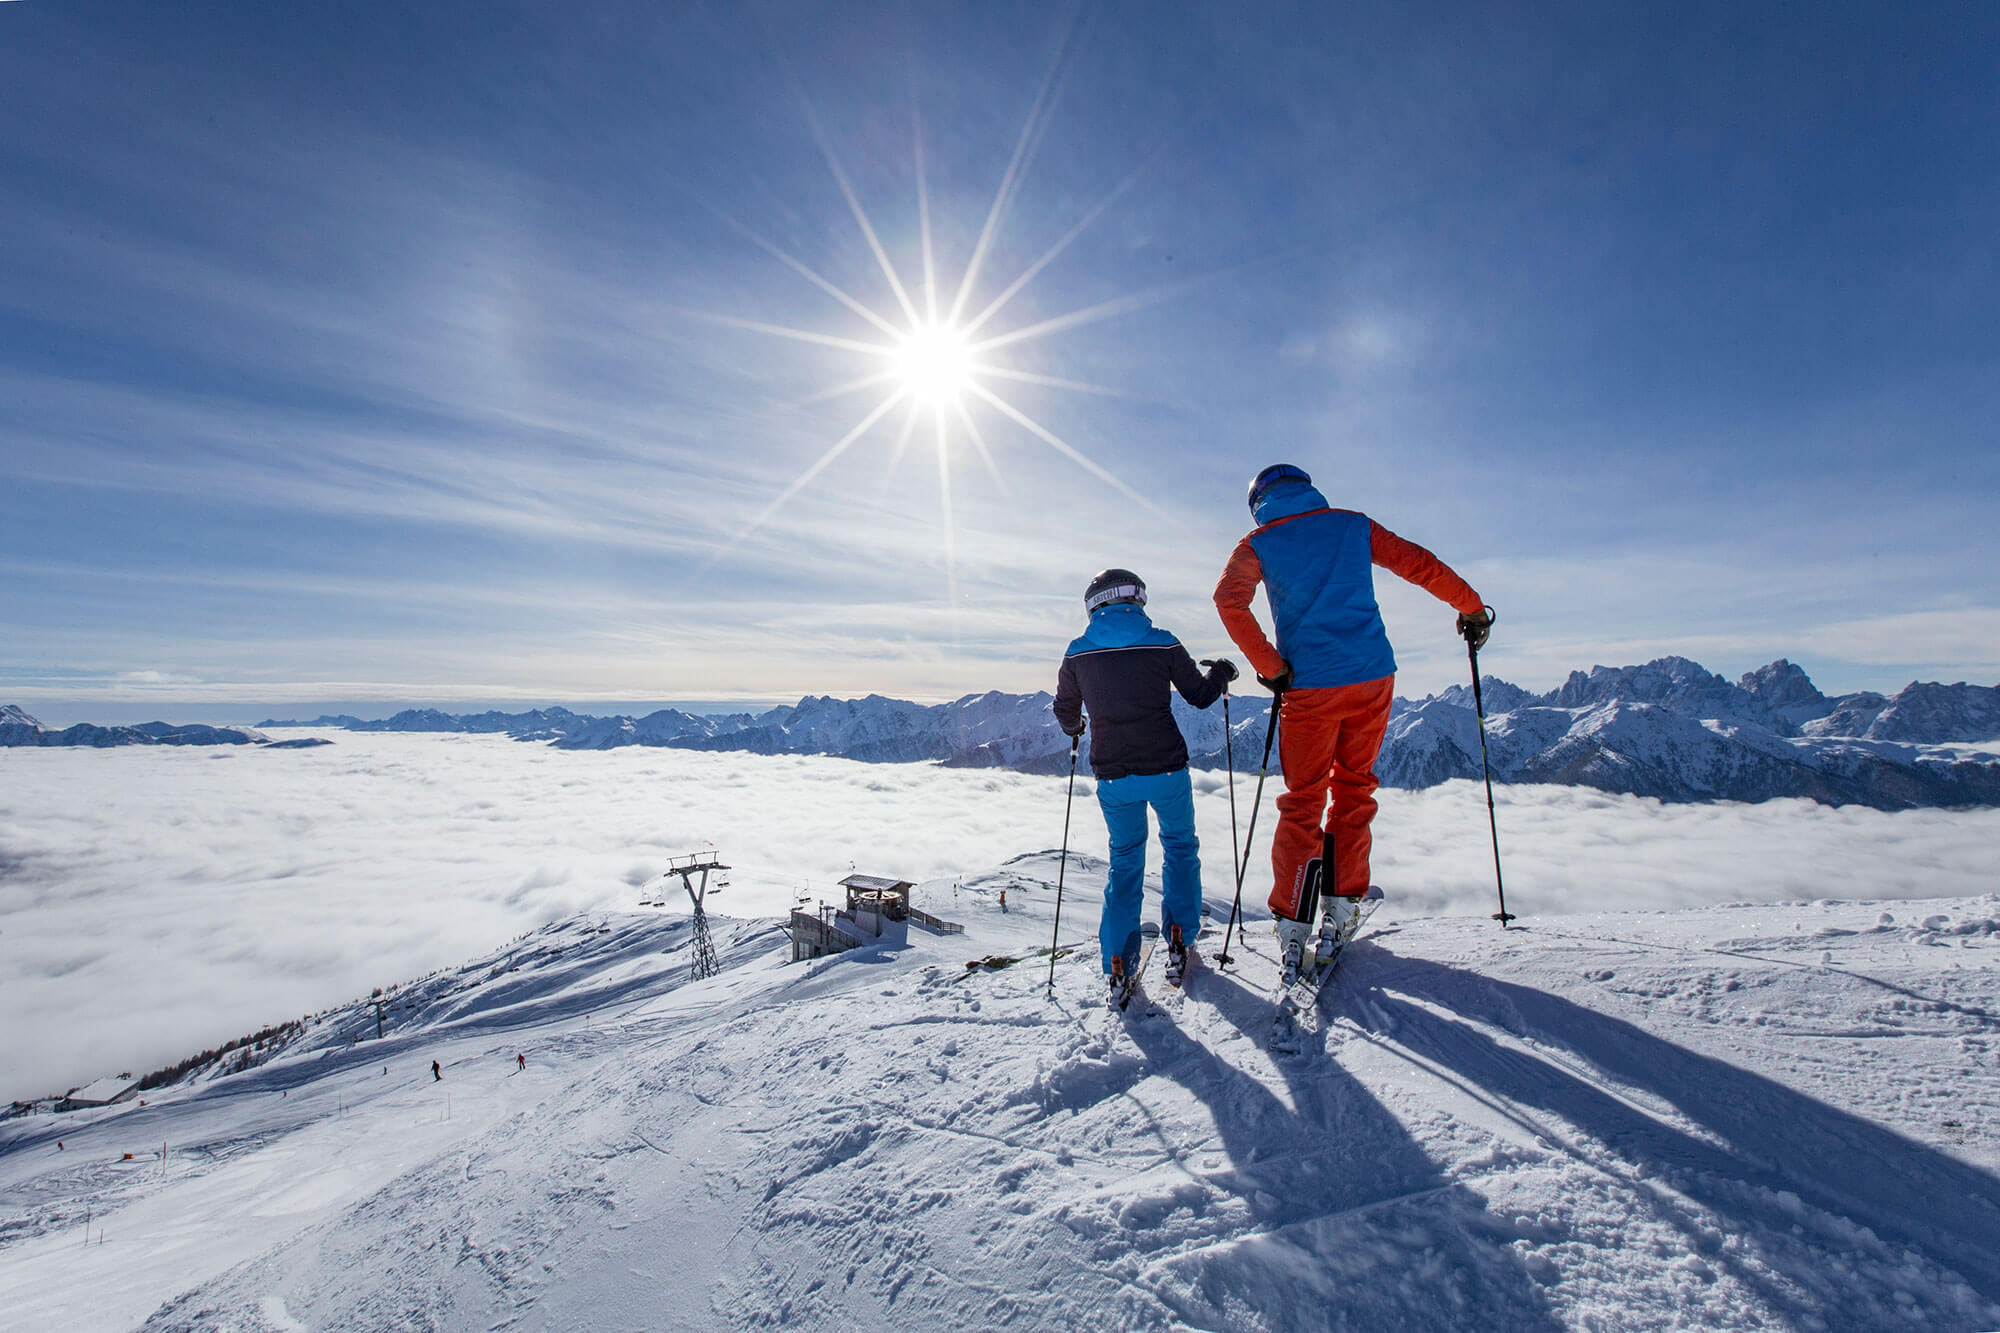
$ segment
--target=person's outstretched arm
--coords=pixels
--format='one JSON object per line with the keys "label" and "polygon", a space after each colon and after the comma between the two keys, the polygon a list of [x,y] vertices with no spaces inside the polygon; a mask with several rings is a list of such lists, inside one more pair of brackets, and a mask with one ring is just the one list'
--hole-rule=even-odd
{"label": "person's outstretched arm", "polygon": [[1235,548],[1215,589],[1213,598],[1226,631],[1259,677],[1276,678],[1285,671],[1285,662],[1267,638],[1250,607],[1262,574],[1261,563],[1247,537]]}
{"label": "person's outstretched arm", "polygon": [[1066,656],[1059,670],[1059,680],[1052,707],[1059,726],[1066,735],[1077,736],[1084,730],[1083,700],[1074,669]]}
{"label": "person's outstretched arm", "polygon": [[1483,599],[1467,582],[1428,549],[1402,538],[1371,519],[1371,554],[1373,563],[1386,569],[1445,602],[1462,614],[1476,614],[1484,607]]}
{"label": "person's outstretched arm", "polygon": [[1174,686],[1188,703],[1198,709],[1206,709],[1220,696],[1228,677],[1219,664],[1204,674],[1183,646],[1177,644],[1172,651],[1170,661],[1170,677]]}

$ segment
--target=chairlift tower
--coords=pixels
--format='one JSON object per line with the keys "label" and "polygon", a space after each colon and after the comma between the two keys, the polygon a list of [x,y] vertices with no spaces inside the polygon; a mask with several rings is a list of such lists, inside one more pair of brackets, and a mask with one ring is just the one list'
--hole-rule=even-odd
{"label": "chairlift tower", "polygon": [[[672,858],[665,874],[680,877],[692,904],[692,928],[694,959],[693,978],[699,980],[715,976],[719,971],[719,963],[712,944],[705,913],[704,900],[709,888],[709,872],[726,871],[729,867],[721,863],[714,852]],[[700,877],[698,888],[694,878],[698,873]]]}

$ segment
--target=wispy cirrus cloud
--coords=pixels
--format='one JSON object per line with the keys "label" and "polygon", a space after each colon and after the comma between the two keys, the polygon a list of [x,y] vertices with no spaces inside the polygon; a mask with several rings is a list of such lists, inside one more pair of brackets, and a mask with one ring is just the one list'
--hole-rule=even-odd
{"label": "wispy cirrus cloud", "polygon": [[[606,39],[534,11],[408,29],[365,5],[344,29],[247,11],[93,26],[61,10],[10,9],[0,86],[27,114],[0,126],[11,194],[0,224],[0,556],[28,570],[0,592],[0,621],[36,662],[252,680],[269,664],[288,604],[240,575],[293,580],[318,627],[278,657],[332,644],[340,662],[284,669],[287,678],[432,682],[446,696],[526,657],[579,696],[616,660],[630,695],[653,689],[662,664],[601,649],[644,632],[618,615],[670,616],[684,646],[764,635],[760,653],[672,660],[680,693],[753,674],[792,689],[1029,687],[1076,625],[1075,589],[1105,564],[1141,569],[1170,628],[1219,647],[1206,590],[1242,529],[1246,477],[1281,457],[1469,571],[1503,614],[1490,668],[1541,680],[1595,661],[1684,651],[1729,674],[1786,653],[1835,689],[1986,668],[1976,642],[2000,598],[1986,517],[1996,492],[1986,236],[1996,181],[1973,163],[1991,111],[1953,101],[1968,81],[1879,70],[1880,104],[1839,91],[1882,48],[1856,28],[1838,61],[1782,30],[1653,32],[1641,19],[1440,33],[1413,15],[1371,19],[1370,57],[1323,21],[1024,22],[1001,11],[755,19],[661,11]],[[977,402],[954,453],[898,410],[813,471],[867,409],[849,351],[760,332],[803,329],[852,344],[886,336],[862,311],[927,314],[934,297],[1008,358],[989,384],[1020,416]],[[1435,608],[1386,586],[1409,694],[1447,685],[1463,670]],[[63,569],[208,570],[215,580],[158,585],[170,608]],[[1940,23],[1896,30],[1933,74],[1967,58]],[[1603,74],[1550,98],[1535,72],[1554,49]],[[898,630],[855,607],[927,606]],[[1811,206],[1812,234],[1773,220]]]}

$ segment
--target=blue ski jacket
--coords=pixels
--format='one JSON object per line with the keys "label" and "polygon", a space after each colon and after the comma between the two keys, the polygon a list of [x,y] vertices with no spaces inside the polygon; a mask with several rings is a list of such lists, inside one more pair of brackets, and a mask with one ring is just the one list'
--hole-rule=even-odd
{"label": "blue ski jacket", "polygon": [[1061,665],[1053,709],[1061,729],[1072,736],[1082,732],[1087,708],[1091,735],[1089,760],[1095,777],[1106,779],[1167,773],[1188,765],[1185,742],[1171,712],[1171,690],[1176,688],[1193,707],[1208,708],[1221,694],[1226,682],[1214,667],[1205,676],[1176,637],[1154,626],[1141,607],[1121,602],[1096,609],[1084,634],[1070,643]]}
{"label": "blue ski jacket", "polygon": [[[1227,631],[1261,676],[1274,677],[1290,664],[1294,688],[1329,688],[1377,680],[1395,674],[1396,664],[1374,591],[1373,566],[1381,565],[1465,613],[1477,612],[1483,604],[1477,592],[1430,551],[1402,538],[1358,512],[1330,508],[1322,494],[1308,483],[1293,481],[1274,486],[1261,500],[1254,514],[1260,526],[1238,543],[1213,596]],[[1277,643],[1273,648],[1249,608],[1260,580],[1270,603]]]}

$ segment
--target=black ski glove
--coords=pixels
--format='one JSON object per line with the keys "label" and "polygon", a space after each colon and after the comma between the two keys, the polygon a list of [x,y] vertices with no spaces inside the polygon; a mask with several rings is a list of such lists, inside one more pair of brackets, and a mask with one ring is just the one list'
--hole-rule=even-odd
{"label": "black ski glove", "polygon": [[1239,670],[1229,658],[1203,660],[1199,665],[1210,669],[1212,675],[1217,676],[1226,684],[1239,678]]}
{"label": "black ski glove", "polygon": [[1474,652],[1484,647],[1488,640],[1492,626],[1496,618],[1490,607],[1486,607],[1477,612],[1459,615],[1456,624],[1457,631],[1468,643]]}
{"label": "black ski glove", "polygon": [[1259,683],[1276,695],[1281,695],[1292,687],[1293,677],[1292,666],[1287,662],[1279,674],[1271,677],[1261,675],[1257,677]]}
{"label": "black ski glove", "polygon": [[1082,736],[1087,728],[1087,722],[1080,722],[1073,730],[1067,727],[1062,727],[1064,734],[1074,740]]}

